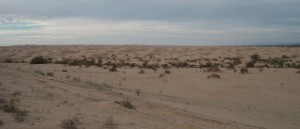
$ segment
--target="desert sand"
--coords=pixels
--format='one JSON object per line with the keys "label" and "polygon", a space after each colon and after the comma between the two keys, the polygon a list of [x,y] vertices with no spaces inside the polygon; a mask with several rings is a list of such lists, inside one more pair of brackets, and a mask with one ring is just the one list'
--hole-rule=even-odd
{"label": "desert sand", "polygon": [[[0,110],[0,129],[42,129],[65,128],[62,122],[76,117],[76,126],[80,129],[111,129],[115,128],[122,129],[300,129],[300,76],[299,72],[300,56],[300,47],[197,47],[175,46],[141,46],[137,45],[111,46],[96,46],[91,45],[81,46],[29,46],[18,46],[0,47],[0,75],[0,105],[2,109],[11,102],[13,106],[17,108],[18,112]],[[253,67],[248,67],[248,73],[241,74],[240,69],[245,67],[247,62],[251,62],[251,55],[257,53],[260,57]],[[45,64],[30,64],[31,59],[37,56],[42,56],[46,58],[51,58],[51,63]],[[133,107],[121,105],[125,100],[129,102]],[[220,77],[208,77],[214,74]],[[241,62],[234,64],[235,59]],[[101,67],[97,62],[101,59]],[[278,64],[282,59],[285,63]],[[18,114],[21,110],[23,114]],[[91,62],[93,59],[96,63]]]}

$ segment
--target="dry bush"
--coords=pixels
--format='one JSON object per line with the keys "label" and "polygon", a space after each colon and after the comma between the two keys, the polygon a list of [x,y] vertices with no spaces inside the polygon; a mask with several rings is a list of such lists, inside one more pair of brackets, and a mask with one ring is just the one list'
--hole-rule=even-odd
{"label": "dry bush", "polygon": [[81,79],[77,77],[73,77],[73,80],[77,82],[80,82],[81,80]]}
{"label": "dry bush", "polygon": [[45,75],[53,77],[54,75],[54,73],[52,72],[47,72],[47,74]]}
{"label": "dry bush", "polygon": [[77,127],[80,123],[81,124],[78,116],[72,118],[71,119],[63,120],[62,119],[62,123],[61,127],[64,129],[75,129],[79,128]]}
{"label": "dry bush", "polygon": [[141,94],[141,90],[140,89],[136,89],[135,91],[136,95],[140,96],[139,95]]}
{"label": "dry bush", "polygon": [[67,70],[63,69],[62,72],[67,72]]}
{"label": "dry bush", "polygon": [[41,75],[45,75],[45,73],[40,70],[36,70],[33,72]]}
{"label": "dry bush", "polygon": [[117,129],[118,124],[115,122],[112,116],[111,116],[107,118],[106,118],[103,124],[103,128],[108,129]]}
{"label": "dry bush", "polygon": [[141,74],[145,74],[145,73],[144,69],[142,69],[137,73]]}
{"label": "dry bush", "polygon": [[221,70],[216,66],[212,67],[211,67],[207,69],[207,72],[221,72]]}
{"label": "dry bush", "polygon": [[248,73],[249,73],[248,69],[246,68],[241,68],[240,71],[241,74]]}
{"label": "dry bush", "polygon": [[42,56],[36,56],[38,57],[35,57],[31,60],[30,64],[44,64],[48,63],[47,59],[46,59]]}
{"label": "dry bush", "polygon": [[0,127],[4,124],[0,119]]}
{"label": "dry bush", "polygon": [[26,111],[16,110],[18,111],[14,112],[13,116],[16,122],[20,123],[24,121],[25,118],[23,117],[27,116],[27,112]]}
{"label": "dry bush", "polygon": [[6,103],[3,103],[3,104],[2,108],[4,112],[8,112],[13,113],[17,111],[16,101],[14,97],[11,97],[10,101],[8,102],[10,103],[8,103],[4,101],[2,101]]}
{"label": "dry bush", "polygon": [[171,73],[169,69],[165,69],[165,73],[164,71],[165,74],[170,74]]}
{"label": "dry bush", "polygon": [[159,74],[160,79],[162,76],[163,78],[165,74]]}
{"label": "dry bush", "polygon": [[298,74],[300,74],[300,71],[295,72]]}
{"label": "dry bush", "polygon": [[132,109],[136,109],[136,107],[132,104],[130,100],[123,100],[119,101],[115,101],[115,103],[119,104],[126,108]]}
{"label": "dry bush", "polygon": [[113,67],[112,67],[108,70],[111,72],[117,72],[117,68],[115,66]]}
{"label": "dry bush", "polygon": [[220,79],[221,78],[220,75],[214,73],[214,74],[208,76],[207,78],[210,79]]}

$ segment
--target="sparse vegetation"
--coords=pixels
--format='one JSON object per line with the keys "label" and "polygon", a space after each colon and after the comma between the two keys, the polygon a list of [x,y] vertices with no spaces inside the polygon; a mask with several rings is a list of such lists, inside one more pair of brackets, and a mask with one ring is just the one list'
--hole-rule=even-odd
{"label": "sparse vegetation", "polygon": [[12,60],[7,58],[7,59],[4,60],[4,63],[13,63],[13,61]]}
{"label": "sparse vegetation", "polygon": [[22,111],[18,110],[13,114],[13,116],[16,122],[20,123],[24,121],[26,119],[23,117],[27,116],[27,112],[26,111]]}
{"label": "sparse vegetation", "polygon": [[118,124],[115,122],[112,116],[111,116],[107,118],[106,118],[103,124],[103,128],[110,129],[117,129]]}
{"label": "sparse vegetation", "polygon": [[41,75],[45,75],[45,73],[40,70],[36,70],[33,72]]}
{"label": "sparse vegetation", "polygon": [[144,69],[142,69],[137,73],[141,74],[145,74],[145,73]]}
{"label": "sparse vegetation", "polygon": [[77,117],[74,117],[70,119],[62,120],[62,125],[60,126],[64,129],[77,129],[79,124],[80,124],[80,122],[79,117],[75,116]]}
{"label": "sparse vegetation", "polygon": [[256,52],[255,54],[251,55],[251,59],[255,61],[256,61],[260,60],[261,56],[260,58],[260,54],[259,56]]}
{"label": "sparse vegetation", "polygon": [[63,69],[62,72],[67,72],[67,70]]}
{"label": "sparse vegetation", "polygon": [[246,67],[249,68],[250,67],[254,67],[256,62],[257,61],[253,60],[251,61],[246,63]]}
{"label": "sparse vegetation", "polygon": [[42,56],[36,56],[38,57],[35,57],[31,60],[30,64],[44,64],[48,63],[47,59],[46,59]]}
{"label": "sparse vegetation", "polygon": [[241,74],[244,74],[249,72],[247,68],[241,68],[240,71]]}
{"label": "sparse vegetation", "polygon": [[123,100],[119,101],[115,101],[115,103],[119,104],[126,108],[133,109],[135,109],[135,107],[131,102],[130,100]]}
{"label": "sparse vegetation", "polygon": [[141,94],[141,90],[140,89],[136,89],[135,91],[136,95],[140,96],[139,95]]}
{"label": "sparse vegetation", "polygon": [[0,119],[0,127],[4,124]]}
{"label": "sparse vegetation", "polygon": [[162,76],[163,78],[165,74],[159,74],[160,79]]}
{"label": "sparse vegetation", "polygon": [[47,76],[52,76],[53,78],[54,74],[53,72],[49,72],[48,71]]}
{"label": "sparse vegetation", "polygon": [[207,78],[210,79],[221,79],[220,75],[213,73],[213,74],[208,76]]}
{"label": "sparse vegetation", "polygon": [[165,73],[164,71],[165,74],[170,74],[171,73],[169,69],[165,69]]}

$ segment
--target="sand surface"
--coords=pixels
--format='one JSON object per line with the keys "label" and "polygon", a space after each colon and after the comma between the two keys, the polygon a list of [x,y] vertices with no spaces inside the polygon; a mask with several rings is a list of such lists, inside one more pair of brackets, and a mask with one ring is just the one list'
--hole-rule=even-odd
{"label": "sand surface", "polygon": [[[145,46],[11,46],[9,47],[0,47],[0,61],[11,60],[15,62],[25,61],[25,63],[0,63],[0,98],[7,101],[14,100],[18,109],[26,111],[23,122],[17,122],[14,118],[15,113],[10,113],[0,110],[0,119],[3,123],[0,129],[45,129],[62,128],[62,121],[77,116],[80,121],[78,129],[87,129],[114,128],[112,127],[104,127],[107,118],[112,118],[118,129],[265,129],[300,129],[300,74],[297,74],[298,69],[285,66],[281,69],[276,66],[264,67],[262,72],[259,67],[248,68],[249,73],[243,75],[238,71],[249,61],[252,54],[257,53],[264,59],[279,57],[287,54],[289,63],[300,64],[300,48],[294,47],[197,47]],[[176,61],[188,62],[190,67],[177,67],[170,66],[166,68],[160,67],[155,70],[139,67],[117,67],[117,73],[107,70],[111,67],[83,66],[72,66],[60,64],[29,64],[30,60],[39,54],[50,59],[54,62],[63,58],[78,59],[85,57],[89,59],[102,57],[105,62],[120,62],[124,60],[129,63],[135,63],[141,67],[146,60],[148,64],[156,64],[160,65]],[[236,65],[237,72],[226,67],[225,57],[237,57],[241,59],[241,64]],[[225,66],[218,65],[220,72],[208,72],[208,68],[199,68],[198,66],[207,62],[217,62]],[[134,105],[135,109],[126,108],[115,101],[128,100]],[[221,79],[207,79],[214,73],[220,75]],[[143,74],[139,73],[141,69],[145,70]],[[46,76],[51,72],[54,76]],[[170,75],[164,72],[170,70]],[[140,91],[139,96],[136,91]]]}

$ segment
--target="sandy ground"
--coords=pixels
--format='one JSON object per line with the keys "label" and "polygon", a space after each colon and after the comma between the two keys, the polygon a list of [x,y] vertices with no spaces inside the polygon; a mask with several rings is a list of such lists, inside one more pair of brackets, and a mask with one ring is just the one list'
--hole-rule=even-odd
{"label": "sandy ground", "polygon": [[[159,77],[164,71],[163,67],[155,71],[144,68],[145,74],[139,74],[140,68],[132,68],[126,67],[118,68],[118,72],[111,72],[106,69],[94,66],[86,67],[71,66],[58,64],[40,64],[36,65],[27,63],[0,63],[0,98],[7,101],[13,99],[20,110],[27,111],[23,122],[17,122],[14,118],[15,113],[0,111],[0,119],[3,123],[0,128],[7,129],[45,129],[62,128],[62,121],[76,116],[80,119],[78,129],[103,129],[107,118],[112,118],[119,129],[249,129],[300,129],[300,76],[295,68],[266,68],[261,72],[256,68],[249,68],[249,74],[242,74],[222,67],[220,72],[216,72],[222,79],[207,79],[212,73],[199,68],[169,68],[170,74]],[[145,58],[150,54],[160,59],[169,58],[189,59],[206,58],[241,57],[242,63],[235,67],[242,68],[252,54],[259,53],[262,58],[279,57],[286,55],[293,57],[292,61],[299,64],[300,48],[290,47],[186,47],[130,46],[12,46],[10,47],[0,47],[0,60],[10,59],[19,61],[23,60],[27,62],[34,56],[41,55],[55,59],[66,57],[78,58],[82,56],[91,57],[108,57],[113,54],[118,55],[119,59],[140,57]],[[124,107],[115,101],[130,100],[136,109],[129,109]],[[41,71],[46,74],[51,72],[54,76],[41,75]],[[137,95],[137,89],[142,93]]]}

